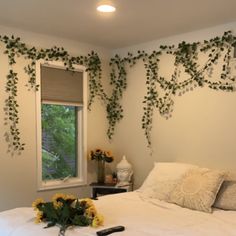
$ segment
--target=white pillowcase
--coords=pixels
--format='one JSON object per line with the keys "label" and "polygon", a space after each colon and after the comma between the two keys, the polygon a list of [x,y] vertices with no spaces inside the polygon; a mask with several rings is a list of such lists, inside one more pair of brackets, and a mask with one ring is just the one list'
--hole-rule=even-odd
{"label": "white pillowcase", "polygon": [[189,170],[179,182],[173,190],[170,195],[169,202],[174,203],[180,206],[195,210],[206,212],[212,212],[212,206],[215,202],[216,196],[224,180],[225,176],[225,172],[223,171],[212,170],[205,168],[194,168],[196,169]]}
{"label": "white pillowcase", "polygon": [[189,164],[172,162],[158,162],[160,163],[155,163],[154,167],[138,191],[145,197],[153,198],[157,198],[160,200],[168,201],[171,192],[174,188],[177,182],[183,177],[185,173],[191,169],[196,168],[197,168],[197,166]]}
{"label": "white pillowcase", "polygon": [[219,191],[215,202],[213,206],[214,207],[219,208],[225,210],[232,210],[236,211],[236,181],[224,181]]}

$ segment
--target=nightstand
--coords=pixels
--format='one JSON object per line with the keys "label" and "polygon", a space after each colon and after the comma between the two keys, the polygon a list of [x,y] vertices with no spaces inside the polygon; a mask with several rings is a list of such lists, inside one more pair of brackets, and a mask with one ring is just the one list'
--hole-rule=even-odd
{"label": "nightstand", "polygon": [[116,186],[116,184],[112,184],[98,183],[91,183],[90,185],[92,188],[92,198],[95,199],[96,199],[98,195],[102,195],[113,194],[119,193],[132,191],[132,186],[131,182],[130,185],[119,187]]}

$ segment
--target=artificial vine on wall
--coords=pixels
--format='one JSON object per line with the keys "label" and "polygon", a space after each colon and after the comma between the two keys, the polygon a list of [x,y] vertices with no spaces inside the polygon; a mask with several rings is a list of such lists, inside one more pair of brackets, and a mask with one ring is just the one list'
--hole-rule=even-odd
{"label": "artificial vine on wall", "polygon": [[[222,37],[216,37],[210,40],[206,40],[202,43],[198,42],[191,43],[181,42],[176,48],[174,45],[168,46],[164,45],[160,46],[159,50],[148,54],[143,51],[138,51],[136,56],[133,56],[130,52],[126,58],[121,59],[117,56],[111,60],[116,62],[118,68],[125,68],[125,65],[131,64],[132,65],[136,63],[139,58],[143,60],[146,71],[146,81],[147,91],[143,101],[144,104],[143,109],[142,125],[149,148],[151,145],[151,135],[153,116],[156,107],[159,111],[160,115],[166,118],[170,118],[173,110],[174,102],[173,98],[176,94],[180,96],[187,92],[192,91],[194,88],[207,86],[212,89],[230,92],[231,91],[235,91],[235,77],[231,77],[230,70],[231,72],[230,63],[232,52],[236,46],[236,37],[228,30]],[[170,79],[159,75],[159,63],[163,54],[169,54],[174,56],[174,71]],[[221,58],[223,59],[221,74],[219,79],[213,81],[209,79],[210,75]],[[115,124],[123,117],[123,110],[119,100],[118,100],[121,96],[116,98],[116,107],[119,107],[118,114],[119,115],[113,116],[113,121],[110,125],[113,132]],[[198,56],[201,52],[207,55],[207,61],[201,66],[198,61]],[[178,80],[183,72],[188,74],[188,79],[179,82]],[[127,83],[125,75],[124,77],[118,77],[121,79],[120,84]],[[159,86],[164,94],[164,96],[160,96]],[[126,86],[124,87],[120,86],[119,89],[125,90]],[[123,74],[126,75],[127,73],[124,69]],[[119,93],[122,95],[123,91]],[[120,60],[114,60],[118,58]]]}
{"label": "artificial vine on wall", "polygon": [[18,74],[14,70],[14,66],[16,63],[16,57],[22,56],[31,62],[24,68],[25,72],[29,77],[27,85],[30,91],[32,89],[37,91],[39,87],[36,83],[36,61],[43,59],[46,61],[62,61],[67,69],[74,70],[73,65],[79,64],[85,66],[90,78],[89,82],[90,94],[88,106],[90,108],[96,96],[103,100],[106,100],[106,95],[103,90],[101,82],[101,62],[96,52],[92,52],[86,56],[70,56],[68,52],[63,48],[54,47],[49,49],[41,49],[39,50],[34,47],[28,47],[23,43],[21,42],[19,37],[15,38],[14,36],[10,37],[6,36],[0,36],[0,41],[5,44],[5,49],[4,53],[8,55],[9,65],[9,71],[5,88],[8,96],[5,102],[4,113],[5,111],[5,124],[9,126],[9,131],[4,134],[5,138],[8,143],[8,150],[12,155],[16,152],[19,153],[24,150],[25,144],[21,141],[20,131],[18,127],[19,123],[19,117],[18,112],[19,105],[17,101],[18,89],[17,91],[18,79]]}
{"label": "artificial vine on wall", "polygon": [[[235,77],[231,77],[230,62],[232,51],[236,45],[236,39],[229,30],[221,37],[216,37],[208,41],[191,43],[182,42],[176,47],[173,45],[169,46],[163,45],[157,50],[149,54],[144,51],[138,51],[136,55],[128,53],[127,57],[121,58],[118,54],[110,60],[111,73],[110,74],[110,84],[112,87],[112,92],[110,96],[104,91],[101,79],[102,77],[101,61],[97,53],[92,52],[86,56],[71,56],[64,48],[54,47],[47,49],[38,49],[26,46],[19,38],[4,36],[0,36],[0,41],[5,44],[5,49],[4,53],[8,56],[9,64],[9,72],[7,76],[6,88],[6,92],[8,96],[5,102],[5,124],[9,126],[9,131],[5,133],[5,138],[8,143],[8,151],[12,153],[23,151],[25,145],[22,141],[20,136],[18,111],[19,105],[17,101],[18,89],[17,91],[18,79],[18,75],[14,69],[16,62],[16,57],[22,56],[30,62],[24,69],[29,78],[27,85],[29,90],[37,91],[40,87],[36,83],[36,73],[35,69],[37,61],[42,59],[46,61],[62,61],[67,69],[74,70],[73,65],[84,65],[89,76],[89,87],[90,95],[88,105],[89,110],[95,98],[101,99],[106,106],[108,125],[107,135],[109,139],[112,139],[117,124],[123,117],[123,109],[121,103],[123,94],[127,87],[127,69],[135,65],[139,59],[143,61],[146,72],[146,81],[147,91],[143,101],[143,108],[142,125],[148,145],[151,146],[151,134],[153,119],[153,115],[156,108],[159,110],[160,115],[166,118],[170,118],[173,110],[174,102],[174,96],[178,95],[181,96],[186,92],[191,91],[195,88],[207,86],[212,89],[226,91],[235,91]],[[161,58],[164,54],[168,54],[174,57],[174,69],[171,78],[166,78],[160,75],[159,70],[159,66]],[[223,59],[221,74],[219,79],[212,81],[210,77],[216,65],[222,57]],[[199,52],[207,55],[207,60],[203,65],[199,64],[198,59]],[[183,73],[187,73],[188,77],[185,81],[179,81]]]}
{"label": "artificial vine on wall", "polygon": [[127,64],[131,67],[135,64],[135,60],[129,60],[129,56],[128,58],[123,58],[123,59],[118,55],[117,55],[113,58],[111,58],[110,63],[111,70],[110,77],[110,85],[114,87],[113,88],[112,93],[110,97],[107,97],[107,103],[106,108],[107,112],[108,126],[107,134],[109,139],[112,139],[114,132],[116,124],[123,118],[123,110],[120,101],[122,99],[123,93],[127,87],[127,74],[126,70]]}

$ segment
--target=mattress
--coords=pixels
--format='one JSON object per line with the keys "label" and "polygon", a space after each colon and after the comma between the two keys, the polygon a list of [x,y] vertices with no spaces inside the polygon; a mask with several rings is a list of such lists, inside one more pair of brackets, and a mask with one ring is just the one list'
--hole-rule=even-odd
{"label": "mattress", "polygon": [[[71,227],[66,232],[66,236],[95,236],[97,231],[102,229],[120,225],[125,226],[126,231],[114,233],[117,236],[210,236],[220,236],[224,235],[229,236],[236,236],[236,212],[232,211],[214,210],[212,214],[192,210],[180,207],[174,204],[167,203],[156,199],[146,198],[141,197],[139,192],[124,193],[104,196],[94,201],[97,209],[105,218],[104,226],[99,228],[83,227]],[[35,212],[30,208],[18,208],[6,211],[0,213],[0,236],[7,236],[57,236],[59,231],[58,227],[44,229],[45,223],[35,224],[34,219]]]}

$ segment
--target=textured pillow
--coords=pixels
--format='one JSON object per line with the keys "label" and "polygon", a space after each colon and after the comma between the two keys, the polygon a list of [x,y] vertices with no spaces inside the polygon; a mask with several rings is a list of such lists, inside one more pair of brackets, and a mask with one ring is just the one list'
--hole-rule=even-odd
{"label": "textured pillow", "polygon": [[196,210],[207,212],[212,212],[212,206],[215,202],[216,196],[224,180],[225,172],[219,171],[210,170],[205,168],[196,168],[187,172],[184,176],[179,182],[171,193],[170,195],[169,202],[175,203],[180,206]]}
{"label": "textured pillow", "polygon": [[139,190],[139,192],[144,195],[142,196],[153,198],[158,198],[158,199],[167,201],[171,192],[176,185],[176,184],[182,177],[187,171],[195,167],[196,169],[196,166],[189,164],[182,163],[168,162],[161,162],[159,163],[155,163],[154,167],[148,176]]}
{"label": "textured pillow", "polygon": [[216,202],[215,200],[214,207],[219,208],[225,210],[236,210],[236,181],[224,181],[217,195]]}

